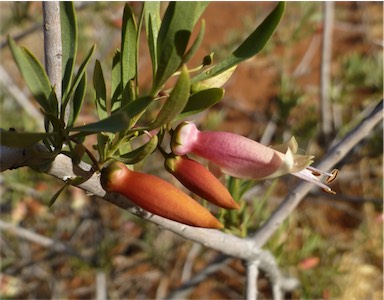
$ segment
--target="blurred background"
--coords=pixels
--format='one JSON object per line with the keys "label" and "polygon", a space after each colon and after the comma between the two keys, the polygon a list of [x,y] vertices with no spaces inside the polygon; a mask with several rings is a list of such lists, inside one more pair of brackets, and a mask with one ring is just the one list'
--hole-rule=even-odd
{"label": "blurred background", "polygon": [[[101,287],[110,299],[152,299],[165,297],[182,283],[186,282],[219,256],[217,252],[192,243],[73,187],[60,196],[52,208],[46,206],[62,184],[58,179],[23,168],[0,174],[1,269],[0,294],[2,298],[29,298],[92,299],[101,293],[96,290]],[[280,144],[295,135],[302,153],[310,153],[320,160],[334,139],[340,138],[359,122],[362,112],[374,106],[383,96],[383,2],[335,2],[332,6],[335,15],[325,24],[331,27],[331,35],[324,28],[324,2],[289,2],[282,20],[269,43],[257,56],[240,65],[225,86],[225,98],[210,110],[193,118],[202,129],[231,131],[268,144]],[[332,187],[337,193],[333,196],[314,189],[264,247],[273,253],[284,275],[298,278],[302,286],[285,295],[287,299],[383,299],[383,129],[381,124],[338,165],[340,175]],[[42,131],[42,118],[38,107],[26,87],[7,46],[7,34],[16,38],[18,43],[25,46],[43,63],[42,7],[40,2],[0,2],[0,9],[0,102],[1,108],[0,127],[6,129],[12,127],[19,131]],[[124,2],[77,2],[76,6],[79,31],[79,62],[92,45],[98,44],[87,72],[89,85],[84,109],[78,123],[88,123],[96,120],[92,89],[93,60],[101,60],[107,83],[115,50],[120,47],[120,28]],[[200,64],[204,56],[213,52],[216,63],[232,52],[267,15],[277,3],[270,2],[211,2],[203,16],[206,22],[206,34],[201,48],[188,67],[194,67]],[[289,175],[278,179],[252,183],[237,181],[238,185],[247,186],[247,192],[240,198],[247,204],[240,216],[232,216],[227,232],[242,235],[255,230],[295,185],[297,180]],[[188,297],[192,299],[238,299],[244,297],[245,269],[241,261],[232,259],[199,283]],[[139,80],[142,93],[151,85],[151,67],[143,31],[139,62]],[[162,177],[177,185],[174,179],[164,172],[160,155],[155,154],[136,168]],[[321,106],[327,98],[321,92],[321,69],[329,65],[329,114],[321,114]],[[272,297],[267,279],[262,273],[258,282],[260,299]],[[139,15],[142,3],[131,2],[132,7]],[[323,46],[324,38],[332,42],[328,48]],[[86,141],[89,148],[96,142],[91,138]],[[331,54],[330,60],[324,59],[324,50]],[[331,129],[324,133],[324,121]]]}

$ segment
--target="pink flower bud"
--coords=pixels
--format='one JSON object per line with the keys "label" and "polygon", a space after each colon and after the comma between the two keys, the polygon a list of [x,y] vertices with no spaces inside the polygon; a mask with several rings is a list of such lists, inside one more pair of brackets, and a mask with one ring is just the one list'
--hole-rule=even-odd
{"label": "pink flower bud", "polygon": [[223,173],[239,178],[250,179],[262,179],[278,177],[289,173],[318,185],[328,192],[333,192],[330,188],[319,180],[316,176],[321,175],[326,175],[333,180],[338,171],[334,171],[330,174],[308,167],[312,162],[312,156],[295,154],[298,147],[295,139],[293,137],[286,145],[282,145],[275,147],[268,147],[248,138],[233,133],[225,132],[199,131],[194,123],[183,122],[175,130],[171,143],[172,152],[178,155],[184,155],[189,153],[193,153],[204,158],[209,160],[220,168]]}

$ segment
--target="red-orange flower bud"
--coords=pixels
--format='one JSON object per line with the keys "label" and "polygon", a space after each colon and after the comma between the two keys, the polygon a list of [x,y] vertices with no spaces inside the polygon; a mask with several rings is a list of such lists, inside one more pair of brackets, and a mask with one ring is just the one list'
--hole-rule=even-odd
{"label": "red-orange flower bud", "polygon": [[184,156],[171,156],[165,160],[165,168],[172,174],[187,188],[199,196],[216,205],[228,209],[240,209],[239,204],[234,200],[229,192],[223,184],[205,167],[196,161]]}
{"label": "red-orange flower bud", "polygon": [[189,196],[171,184],[155,176],[148,174],[130,170],[126,165],[121,162],[114,161],[101,171],[101,184],[106,191],[111,192],[117,192],[128,198],[134,203],[140,207],[154,214],[185,224],[193,226],[218,229],[224,227],[209,211]]}

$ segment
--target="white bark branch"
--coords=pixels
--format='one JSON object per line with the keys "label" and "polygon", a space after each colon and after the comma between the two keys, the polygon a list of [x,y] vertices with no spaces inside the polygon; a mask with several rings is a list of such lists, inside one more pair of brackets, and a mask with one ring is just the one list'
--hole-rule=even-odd
{"label": "white bark branch", "polygon": [[[52,86],[56,88],[55,89],[59,107],[61,107],[62,87],[62,47],[61,34],[60,11],[60,3],[57,1],[43,1],[44,34],[44,39],[45,67],[47,74]],[[69,111],[65,113],[65,122],[67,122],[69,115]]]}
{"label": "white bark branch", "polygon": [[259,270],[259,261],[257,260],[251,260],[246,262],[246,299],[249,300],[256,300],[257,298],[257,293],[258,291],[257,286],[257,282]]}

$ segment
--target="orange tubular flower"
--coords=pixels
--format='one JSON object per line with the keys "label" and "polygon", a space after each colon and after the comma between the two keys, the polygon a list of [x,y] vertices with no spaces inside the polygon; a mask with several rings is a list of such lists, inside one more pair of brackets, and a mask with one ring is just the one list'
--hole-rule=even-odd
{"label": "orange tubular flower", "polygon": [[130,170],[126,165],[121,162],[114,161],[101,171],[101,184],[107,192],[116,192],[121,194],[128,198],[134,203],[140,207],[154,214],[185,224],[198,227],[213,228],[218,229],[224,227],[208,210],[186,194],[169,183],[155,176]]}
{"label": "orange tubular flower", "polygon": [[239,204],[234,200],[229,192],[226,188],[209,170],[199,163],[185,156],[171,156],[165,160],[165,168],[172,174],[187,188],[199,196],[220,207],[228,209],[240,209]]}

